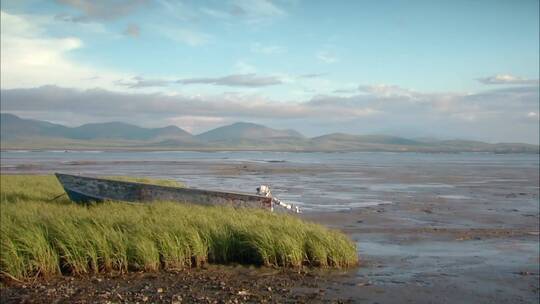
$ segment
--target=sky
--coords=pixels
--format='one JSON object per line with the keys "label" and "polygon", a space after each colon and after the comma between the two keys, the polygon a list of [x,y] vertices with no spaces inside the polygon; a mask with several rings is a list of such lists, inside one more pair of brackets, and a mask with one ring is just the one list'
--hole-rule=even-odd
{"label": "sky", "polygon": [[539,144],[539,0],[402,1],[224,0],[217,1],[129,0],[92,1],[76,0],[41,1],[33,0],[2,0],[1,5],[1,111],[27,118],[40,119],[72,126],[93,122],[121,121],[147,127],[174,125],[196,134],[217,127],[239,121],[259,123],[274,128],[293,128],[308,136],[339,132],[354,134],[384,134],[411,137],[459,138],[492,142],[522,142]]}

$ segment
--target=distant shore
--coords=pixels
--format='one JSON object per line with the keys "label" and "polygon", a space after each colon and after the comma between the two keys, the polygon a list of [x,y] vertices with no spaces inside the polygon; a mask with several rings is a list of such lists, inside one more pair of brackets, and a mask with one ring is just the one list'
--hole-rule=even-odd
{"label": "distant shore", "polygon": [[540,154],[540,147],[534,145],[532,149],[522,150],[505,150],[501,151],[483,150],[405,150],[401,149],[389,150],[384,149],[374,150],[335,150],[329,149],[325,150],[317,149],[277,149],[255,148],[192,148],[164,147],[160,148],[150,147],[112,147],[108,146],[100,147],[73,147],[71,146],[63,148],[58,146],[52,147],[41,147],[15,146],[7,147],[3,143],[0,152],[91,152],[183,152],[260,152],[311,153],[402,153],[448,154],[471,153],[509,154]]}

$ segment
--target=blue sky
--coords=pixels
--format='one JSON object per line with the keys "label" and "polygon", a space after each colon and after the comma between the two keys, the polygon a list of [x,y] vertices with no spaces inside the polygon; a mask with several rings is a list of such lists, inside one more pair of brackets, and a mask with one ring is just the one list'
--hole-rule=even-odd
{"label": "blue sky", "polygon": [[[538,143],[539,1],[353,1],[251,0],[209,1],[128,0],[106,1],[61,0],[57,1],[2,1],[2,111],[74,125],[88,122],[118,120],[149,126],[174,124],[196,133],[235,121],[252,121],[275,127],[294,128],[310,136],[333,132],[392,134],[413,137],[417,136],[456,137],[494,141],[516,141]],[[24,96],[36,96],[34,103],[19,101]],[[105,104],[90,98],[109,100]]]}

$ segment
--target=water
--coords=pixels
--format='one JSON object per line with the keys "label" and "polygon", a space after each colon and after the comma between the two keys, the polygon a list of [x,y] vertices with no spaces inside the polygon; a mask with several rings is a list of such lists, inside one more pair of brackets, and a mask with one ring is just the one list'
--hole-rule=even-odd
{"label": "water", "polygon": [[178,180],[190,187],[243,192],[254,192],[257,186],[263,184],[270,185],[274,195],[284,200],[300,205],[304,211],[343,211],[368,206],[398,202],[407,198],[421,197],[433,200],[465,200],[474,202],[504,199],[497,190],[518,195],[520,191],[538,192],[539,155],[513,154],[500,155],[485,153],[438,154],[410,153],[367,153],[361,152],[331,153],[247,152],[197,152],[175,151],[141,152],[71,151],[2,151],[0,167],[3,174],[18,173],[47,174],[55,172],[102,176],[121,175],[143,176]]}

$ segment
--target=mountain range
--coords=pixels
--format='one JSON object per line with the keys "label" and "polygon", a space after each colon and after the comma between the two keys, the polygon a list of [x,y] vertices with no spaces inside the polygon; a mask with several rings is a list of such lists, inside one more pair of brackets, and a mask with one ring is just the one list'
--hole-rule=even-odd
{"label": "mountain range", "polygon": [[130,124],[119,122],[95,123],[74,127],[69,127],[40,120],[24,119],[12,114],[2,113],[0,117],[1,149],[125,149],[144,150],[260,150],[283,151],[353,151],[434,152],[485,152],[508,153],[539,153],[539,146],[519,143],[501,143],[493,144],[476,141],[460,140],[415,139],[384,135],[356,135],[336,133],[309,138],[294,130],[279,130],[252,123],[240,122],[216,128],[201,134],[195,135],[175,126],[168,126],[160,128],[145,128]]}

